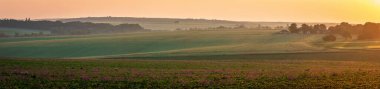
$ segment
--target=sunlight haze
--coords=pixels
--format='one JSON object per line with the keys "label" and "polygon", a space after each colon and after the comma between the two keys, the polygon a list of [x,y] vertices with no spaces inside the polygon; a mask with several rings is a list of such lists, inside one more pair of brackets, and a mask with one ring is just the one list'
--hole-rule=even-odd
{"label": "sunlight haze", "polygon": [[18,18],[20,19],[29,17],[33,19],[52,18],[62,18],[85,17],[115,16],[118,17],[148,17],[171,18],[194,18],[217,19],[244,21],[271,21],[294,22],[340,22],[345,21],[355,23],[361,23],[369,21],[376,22],[380,22],[380,0],[0,0],[1,5],[0,8],[1,13],[0,18]]}
{"label": "sunlight haze", "polygon": [[379,89],[380,83],[380,0],[0,0],[0,89]]}

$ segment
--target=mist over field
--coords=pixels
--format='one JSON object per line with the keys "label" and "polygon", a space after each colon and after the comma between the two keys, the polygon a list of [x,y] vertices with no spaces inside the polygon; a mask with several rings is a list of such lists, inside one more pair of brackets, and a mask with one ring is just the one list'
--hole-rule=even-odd
{"label": "mist over field", "polygon": [[380,0],[348,0],[342,1],[320,0],[236,0],[232,1],[198,0],[187,1],[183,0],[106,0],[83,0],[79,1],[71,0],[2,0],[0,9],[0,27],[0,89],[69,88],[83,88],[140,89],[262,89],[349,89],[353,88],[366,89],[375,89],[380,87],[380,29],[379,17],[380,5]]}
{"label": "mist over field", "polygon": [[[263,22],[243,21],[231,21],[227,20],[207,19],[198,19],[188,18],[184,19],[178,18],[151,18],[131,17],[85,17],[81,18],[77,18],[59,19],[45,19],[48,20],[61,21],[65,22],[80,21],[84,22],[105,23],[117,24],[126,23],[130,23],[139,24],[145,28],[155,30],[173,30],[180,29],[184,30],[195,29],[202,29],[213,28],[222,26],[227,27],[236,27],[242,25],[243,25],[250,28],[256,28],[260,26],[266,26],[275,27],[279,26],[286,27],[286,26],[291,24],[293,22]],[[323,23],[329,26],[333,26],[339,23]],[[310,24],[321,24],[319,23],[307,23]],[[303,22],[298,22],[301,23]]]}

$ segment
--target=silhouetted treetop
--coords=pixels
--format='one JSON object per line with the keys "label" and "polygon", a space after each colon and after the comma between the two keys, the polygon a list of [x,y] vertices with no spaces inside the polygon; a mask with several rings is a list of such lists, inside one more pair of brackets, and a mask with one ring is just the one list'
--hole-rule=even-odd
{"label": "silhouetted treetop", "polygon": [[31,29],[44,30],[49,31],[53,34],[55,35],[59,35],[70,34],[68,35],[76,34],[80,35],[81,34],[85,34],[104,33],[123,32],[130,31],[134,31],[143,30],[145,29],[138,24],[127,24],[113,25],[106,23],[101,23],[81,22],[70,22],[64,23],[60,21],[32,21],[28,18],[24,21],[20,20],[8,19],[4,19],[0,20],[0,27],[16,28]]}
{"label": "silhouetted treetop", "polygon": [[303,24],[298,28],[296,23],[291,24],[290,28],[289,26],[289,30],[291,33],[295,33],[314,34],[318,33],[331,34],[335,34],[339,35],[345,39],[346,40],[350,40],[354,38],[354,36],[357,36],[357,39],[360,40],[371,40],[376,39],[380,40],[380,25],[379,23],[367,22],[363,25],[364,24],[350,24],[347,22],[343,22],[335,26],[327,27],[326,25],[322,24],[311,25]]}

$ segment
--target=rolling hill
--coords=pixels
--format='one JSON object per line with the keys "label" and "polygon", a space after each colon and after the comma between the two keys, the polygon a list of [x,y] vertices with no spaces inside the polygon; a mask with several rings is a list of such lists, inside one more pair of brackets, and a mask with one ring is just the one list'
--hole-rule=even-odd
{"label": "rolling hill", "polygon": [[23,34],[27,34],[36,33],[37,34],[41,32],[44,34],[51,34],[49,33],[51,32],[42,30],[30,29],[26,29],[16,28],[12,28],[0,27],[0,33],[4,33],[8,35],[14,35],[16,33]]}
{"label": "rolling hill", "polygon": [[141,32],[101,35],[73,36],[42,37],[26,38],[0,38],[0,56],[5,57],[19,57],[42,58],[93,58],[116,57],[153,57],[164,56],[213,55],[244,54],[271,53],[284,53],[307,52],[311,52],[326,51],[326,48],[313,45],[315,43],[321,42],[321,35],[312,35],[290,34],[286,35],[278,34],[274,34],[277,30],[218,30],[214,31],[163,31]]}
{"label": "rolling hill", "polygon": [[[272,27],[281,26],[285,27],[289,24],[294,22],[259,22],[239,21],[218,20],[200,19],[193,19],[187,18],[189,19],[171,18],[148,18],[128,17],[85,17],[81,18],[75,18],[55,19],[42,19],[44,20],[61,21],[65,22],[80,21],[84,22],[105,23],[120,24],[122,23],[139,24],[145,28],[147,29],[158,30],[173,30],[180,29],[201,28],[209,28],[222,26],[227,27],[236,27],[242,25],[243,25],[250,28],[255,28],[259,26],[268,26]],[[338,24],[336,23],[306,23],[309,24],[325,24],[328,26],[332,26]],[[297,23],[301,24],[304,22],[298,22]]]}

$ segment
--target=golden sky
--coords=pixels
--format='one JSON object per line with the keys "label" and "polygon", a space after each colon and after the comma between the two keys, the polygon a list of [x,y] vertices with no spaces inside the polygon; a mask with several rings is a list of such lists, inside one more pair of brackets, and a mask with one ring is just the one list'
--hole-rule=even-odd
{"label": "golden sky", "polygon": [[368,21],[376,22],[380,22],[380,0],[0,0],[0,18],[20,18],[18,19],[29,17],[33,19],[42,18],[55,18],[84,17],[110,16],[127,17],[151,17],[174,18],[195,18],[218,19],[245,21],[277,21],[314,22],[340,22],[344,21],[356,23],[360,23]]}

